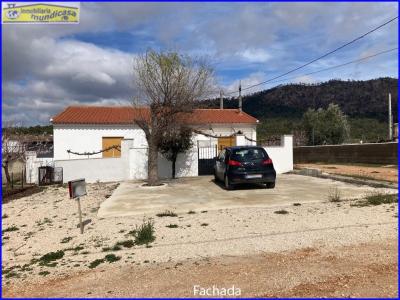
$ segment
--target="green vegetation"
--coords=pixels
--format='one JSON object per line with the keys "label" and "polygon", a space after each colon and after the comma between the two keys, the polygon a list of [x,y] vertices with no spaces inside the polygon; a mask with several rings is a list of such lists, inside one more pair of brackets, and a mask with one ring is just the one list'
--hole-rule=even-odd
{"label": "green vegetation", "polygon": [[350,206],[362,207],[367,206],[375,206],[379,205],[384,204],[398,203],[398,194],[375,193],[374,193],[371,194],[366,196],[364,199],[360,200]]}
{"label": "green vegetation", "polygon": [[66,237],[62,239],[60,243],[66,243],[70,242],[73,238],[71,237]]}
{"label": "green vegetation", "polygon": [[[65,254],[63,250],[61,250],[54,252],[50,252],[40,257],[38,261],[40,266],[53,267],[57,266],[57,262],[53,262],[60,259],[65,256],[63,255]],[[35,263],[35,260],[34,261]]]}
{"label": "green vegetation", "polygon": [[[338,104],[343,112],[351,118],[372,118],[381,122],[387,120],[387,96],[390,91],[392,95],[392,110],[396,113],[398,96],[397,85],[397,79],[386,77],[363,81],[357,81],[349,80],[345,81],[339,80],[330,80],[326,82],[314,84],[304,84],[304,83],[281,85],[266,90],[243,96],[243,110],[253,116],[262,121],[264,119],[269,120],[273,118],[298,119],[310,108],[315,109],[321,108],[326,109],[330,103]],[[205,108],[219,108],[219,98],[209,100],[201,101],[198,105]],[[230,98],[224,100],[224,107],[229,108],[238,108],[238,98]],[[394,122],[397,122],[397,114],[394,114]]]}
{"label": "green vegetation", "polygon": [[310,109],[303,115],[302,126],[306,135],[307,143],[309,145],[317,145],[326,144],[330,145],[335,144],[340,144],[348,140],[350,128],[346,117],[338,105],[331,103],[326,110],[321,108],[317,110]]}
{"label": "green vegetation", "polygon": [[38,126],[22,127],[14,127],[11,129],[11,133],[13,134],[32,135],[52,135],[53,133],[53,126],[51,125],[44,126],[36,125]]}
{"label": "green vegetation", "polygon": [[274,211],[275,214],[289,214],[289,212],[283,209],[282,210]]}
{"label": "green vegetation", "polygon": [[109,262],[110,263],[116,262],[117,261],[121,259],[122,258],[113,254],[109,254],[105,256],[105,261]]}
{"label": "green vegetation", "polygon": [[16,226],[15,225],[11,226],[3,230],[3,233],[8,232],[17,231],[20,229]]}
{"label": "green vegetation", "polygon": [[168,228],[178,228],[178,225],[176,224],[170,224],[165,226]]}
{"label": "green vegetation", "polygon": [[157,217],[177,217],[177,214],[169,210],[167,210],[164,212],[156,214]]}
{"label": "green vegetation", "polygon": [[146,244],[147,245],[155,240],[156,236],[155,238],[154,231],[155,233],[154,227],[154,223],[150,220],[146,221],[144,221],[142,225],[141,225],[135,229],[135,244],[138,245]]}
{"label": "green vegetation", "polygon": [[333,202],[340,202],[341,200],[341,194],[340,190],[336,187],[332,188],[331,188],[328,193],[328,201]]}
{"label": "green vegetation", "polygon": [[99,265],[105,262],[106,261],[110,263],[112,263],[120,260],[122,258],[113,254],[108,254],[102,259],[97,259],[93,261],[89,264],[89,268],[94,269],[92,268],[96,268]]}
{"label": "green vegetation", "polygon": [[72,251],[76,252],[84,249],[84,247],[82,246],[75,246],[77,247],[72,247],[64,249],[64,251]]}
{"label": "green vegetation", "polygon": [[42,271],[38,273],[38,274],[42,276],[46,276],[50,274],[50,272],[48,271]]}
{"label": "green vegetation", "polygon": [[121,241],[116,243],[116,246],[122,246],[126,248],[130,248],[134,246],[134,244],[135,244],[133,240],[124,240],[126,241]]}
{"label": "green vegetation", "polygon": [[97,259],[93,261],[89,264],[89,268],[93,269],[94,268],[95,268],[102,263],[104,263],[105,260],[103,259]]}
{"label": "green vegetation", "polygon": [[118,245],[114,245],[113,247],[106,247],[102,248],[103,253],[104,252],[117,251],[122,250],[122,247]]}

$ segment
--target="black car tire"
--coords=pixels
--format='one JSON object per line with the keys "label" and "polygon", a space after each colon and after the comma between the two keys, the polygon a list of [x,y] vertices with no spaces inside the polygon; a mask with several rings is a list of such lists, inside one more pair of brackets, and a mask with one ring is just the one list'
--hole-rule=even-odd
{"label": "black car tire", "polygon": [[217,182],[219,181],[216,171],[214,169],[214,181]]}
{"label": "black car tire", "polygon": [[232,190],[233,188],[232,184],[231,184],[227,175],[225,175],[224,178],[225,189],[228,190]]}
{"label": "black car tire", "polygon": [[269,189],[273,189],[275,186],[275,182],[268,182],[270,183],[266,183],[266,188]]}

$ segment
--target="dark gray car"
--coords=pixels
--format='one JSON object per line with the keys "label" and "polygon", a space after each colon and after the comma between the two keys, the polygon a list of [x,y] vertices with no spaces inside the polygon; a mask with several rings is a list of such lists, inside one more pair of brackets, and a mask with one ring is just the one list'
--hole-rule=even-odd
{"label": "dark gray car", "polygon": [[255,146],[236,146],[234,147],[228,147],[222,150],[215,161],[214,172],[215,180],[220,180],[224,182],[226,189],[232,189],[236,184],[245,183],[259,183],[264,184],[268,188],[275,188],[276,173],[272,161],[264,148]]}

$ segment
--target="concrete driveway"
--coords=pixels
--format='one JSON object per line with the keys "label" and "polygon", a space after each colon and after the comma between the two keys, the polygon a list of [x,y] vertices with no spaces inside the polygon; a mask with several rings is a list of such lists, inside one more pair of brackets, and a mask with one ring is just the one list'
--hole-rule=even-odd
{"label": "concrete driveway", "polygon": [[290,174],[278,175],[275,189],[267,189],[257,185],[242,185],[231,191],[224,190],[222,183],[215,183],[212,176],[182,178],[168,182],[167,186],[161,187],[141,187],[142,182],[122,182],[112,195],[102,203],[98,213],[99,217],[114,217],[134,215],[142,215],[153,216],[168,209],[177,213],[187,212],[191,209],[195,211],[225,209],[247,207],[280,206],[293,203],[318,202],[327,201],[328,195],[332,189],[338,188],[343,198],[356,198],[376,190],[386,191],[386,189],[378,189],[365,186],[359,186],[333,180]]}

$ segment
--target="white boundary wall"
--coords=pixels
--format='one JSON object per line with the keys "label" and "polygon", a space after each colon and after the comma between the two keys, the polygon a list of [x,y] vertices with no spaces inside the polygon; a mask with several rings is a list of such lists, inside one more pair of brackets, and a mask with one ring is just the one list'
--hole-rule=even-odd
{"label": "white boundary wall", "polygon": [[267,146],[263,148],[267,151],[269,156],[272,160],[277,174],[285,173],[293,170],[293,135],[284,135],[281,140],[282,141],[280,146]]}
{"label": "white boundary wall", "polygon": [[36,152],[32,151],[27,151],[26,154],[25,172],[26,182],[29,183],[34,183],[38,184],[38,168],[42,166],[49,166],[54,167],[54,161],[52,157],[50,158],[38,158]]}
{"label": "white boundary wall", "polygon": [[[81,178],[85,178],[87,182],[95,182],[98,180],[102,182],[144,179],[147,179],[147,146],[140,133],[136,132],[136,134],[129,134],[121,143],[121,158],[103,158],[99,157],[84,158],[81,156],[68,157],[69,155],[56,154],[64,159],[55,159],[54,166],[63,168],[63,178],[64,182],[75,179]],[[179,154],[176,166],[176,176],[181,177],[198,176],[198,154],[197,143],[201,146],[211,146],[216,145],[218,139],[206,137],[198,134],[193,137],[194,147],[188,152],[183,154]],[[284,173],[293,170],[293,139],[291,135],[284,135],[280,146],[272,146],[264,147],[273,161],[276,170],[278,174]],[[207,132],[216,135],[226,135],[235,132],[239,129],[248,137],[252,139],[256,139],[255,127],[251,126],[243,128],[233,128],[230,126],[221,126]],[[67,128],[58,129],[63,131],[62,137],[66,138],[71,133],[70,138],[74,138],[74,145],[81,143],[84,145],[89,143],[82,141],[86,137],[78,135],[90,128],[76,128],[70,132]],[[158,170],[160,178],[171,178],[171,162],[167,161],[160,153],[158,161]],[[256,144],[245,139],[243,135],[238,135],[236,141],[237,145],[243,145]],[[101,141],[101,135],[111,135],[113,129],[107,128],[107,132],[96,133],[96,141]],[[121,130],[121,128],[115,128],[114,136],[123,135],[123,130],[132,130],[132,126]],[[96,144],[96,148],[88,149],[81,149],[78,151],[92,151],[102,147]],[[67,145],[62,144],[63,151],[64,153]],[[61,151],[60,144],[56,148]],[[95,131],[99,130],[96,128],[91,128]],[[202,131],[207,131],[205,127]],[[32,176],[36,178],[37,174]]]}

